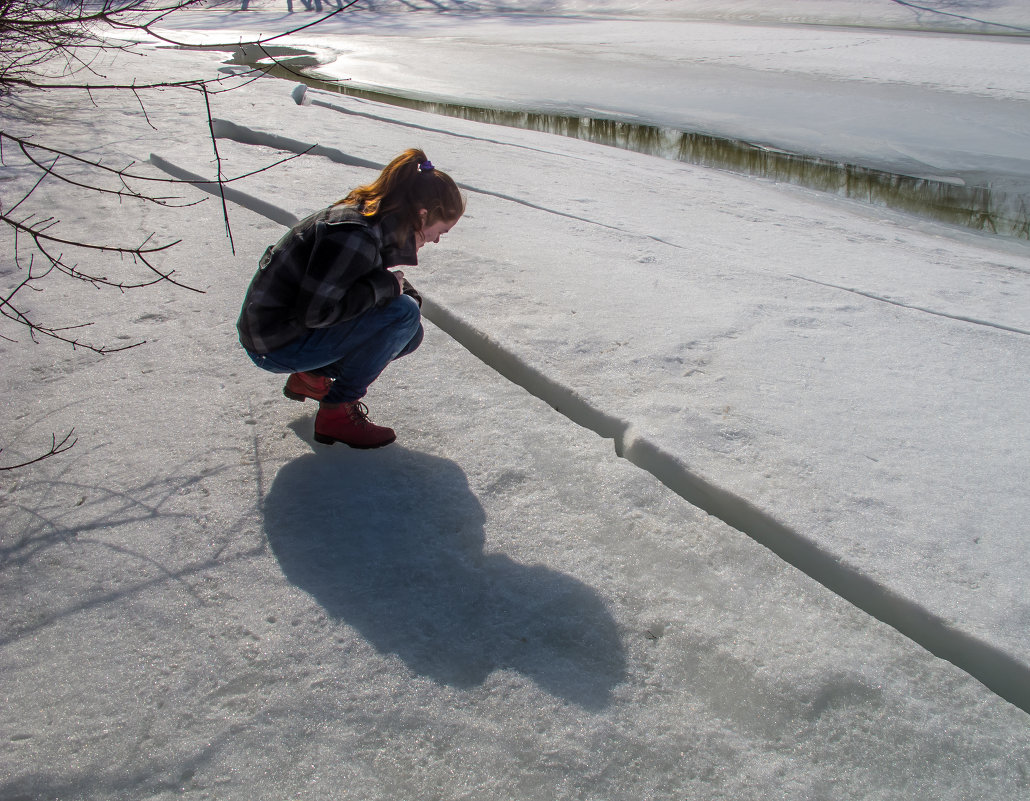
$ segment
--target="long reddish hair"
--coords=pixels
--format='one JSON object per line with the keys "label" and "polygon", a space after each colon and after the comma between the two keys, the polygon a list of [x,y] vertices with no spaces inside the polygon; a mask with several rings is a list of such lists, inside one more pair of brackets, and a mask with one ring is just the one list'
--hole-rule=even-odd
{"label": "long reddish hair", "polygon": [[[398,218],[399,224],[419,232],[425,224],[432,224],[439,221],[456,221],[465,211],[465,200],[454,181],[445,173],[433,167],[421,149],[413,148],[405,151],[390,162],[373,183],[355,188],[344,198],[336,203],[357,206],[365,216],[372,217],[391,214]],[[422,220],[419,213],[424,208],[427,212],[426,220]]]}

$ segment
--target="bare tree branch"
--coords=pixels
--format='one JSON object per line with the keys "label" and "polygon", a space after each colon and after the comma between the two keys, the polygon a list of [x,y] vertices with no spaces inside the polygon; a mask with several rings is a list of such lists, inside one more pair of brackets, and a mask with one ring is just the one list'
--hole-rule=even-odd
{"label": "bare tree branch", "polygon": [[230,242],[230,246],[235,256],[235,251],[228,214],[228,208],[225,196],[222,168],[222,163],[217,144],[217,138],[215,133],[210,104],[210,96],[205,86],[204,91],[204,98],[209,132],[216,162],[216,172],[219,191],[226,228],[226,232]]}
{"label": "bare tree branch", "polygon": [[[356,6],[360,0],[352,0],[332,12],[309,23],[297,27],[276,35],[260,39],[254,42],[248,43],[258,46],[299,32],[324,23],[328,20]],[[160,41],[178,46],[188,47],[190,44],[167,37],[153,30],[161,19],[156,19],[146,23],[134,26],[130,24],[124,27],[134,27],[147,33]],[[208,49],[221,49],[238,47],[239,43],[204,45]],[[166,16],[171,12],[166,12],[160,16]],[[117,24],[112,23],[117,28]]]}
{"label": "bare tree branch", "polygon": [[[3,163],[3,140],[8,140],[19,145],[22,150],[26,148],[38,150],[78,162],[84,165],[117,175],[121,180],[125,179],[158,183],[195,185],[195,181],[127,172],[136,162],[131,163],[123,168],[117,169],[93,160],[87,159],[69,152],[43,145],[37,142],[0,131],[0,163]],[[222,183],[229,184],[267,171],[306,154],[316,146],[313,146],[303,151],[289,155],[267,165],[230,178],[223,178]],[[143,201],[154,202],[158,199],[129,191],[129,195]],[[192,202],[175,207],[182,207],[197,204]],[[92,190],[98,188],[86,185]],[[54,172],[54,177],[62,178]],[[161,198],[166,200],[176,198]]]}
{"label": "bare tree branch", "polygon": [[[56,434],[52,434],[52,443],[48,451],[36,457],[23,462],[11,465],[0,466],[0,471],[7,471],[20,469],[39,462],[68,450],[76,444],[78,438],[72,439],[75,429],[71,429],[60,442],[57,441]],[[0,448],[0,454],[4,450]]]}
{"label": "bare tree branch", "polygon": [[[160,268],[158,258],[180,242],[157,243],[152,233],[136,246],[106,241],[103,231],[80,237],[47,211],[33,213],[33,196],[48,178],[81,192],[164,207],[181,208],[203,202],[147,191],[156,184],[196,184],[179,179],[141,174],[133,161],[122,166],[105,164],[103,158],[89,158],[11,131],[0,130],[0,164],[35,170],[36,181],[14,203],[0,200],[0,229],[7,229],[13,243],[13,265],[23,275],[0,293],[0,317],[26,329],[32,342],[49,339],[102,355],[138,347],[146,341],[112,347],[85,339],[82,333],[94,323],[53,324],[26,303],[59,274],[97,288],[124,292],[163,283],[200,293],[169,270]],[[0,0],[0,101],[16,92],[83,91],[95,107],[100,93],[124,92],[152,130],[159,130],[145,103],[146,92],[176,90],[195,92],[202,96],[215,167],[213,182],[218,185],[226,231],[231,250],[235,252],[225,185],[271,169],[304,154],[291,154],[271,164],[235,177],[227,177],[216,134],[211,97],[239,89],[265,76],[270,67],[264,64],[218,77],[144,83],[108,81],[99,58],[113,52],[141,55],[138,43],[114,41],[105,36],[110,30],[139,32],[163,43],[190,47],[157,30],[168,15],[202,2],[198,0],[68,0],[62,3],[34,0]],[[255,42],[208,46],[204,49],[255,47],[271,63],[292,72],[266,45],[273,41],[320,24],[359,4],[353,0],[307,24]],[[14,470],[62,453],[76,443],[70,431],[60,442],[54,433],[50,448],[39,456],[1,469]],[[75,260],[76,253],[96,261],[106,259],[137,266],[132,276],[91,266],[80,267]],[[17,341],[0,332],[2,341]],[[79,73],[87,80],[74,80]]]}

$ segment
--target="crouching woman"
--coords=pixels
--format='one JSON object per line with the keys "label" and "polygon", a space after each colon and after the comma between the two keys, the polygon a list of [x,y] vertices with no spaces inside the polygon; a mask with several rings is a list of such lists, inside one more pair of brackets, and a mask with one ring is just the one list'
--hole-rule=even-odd
{"label": "crouching woman", "polygon": [[246,295],[237,325],[241,343],[257,366],[274,373],[289,374],[283,394],[294,400],[314,399],[320,402],[314,428],[314,440],[326,444],[341,442],[356,448],[376,448],[395,441],[394,430],[373,424],[361,399],[389,363],[414,351],[422,341],[421,298],[396,267],[417,265],[417,251],[428,242],[436,242],[457,223],[464,211],[464,200],[453,179],[433,166],[422,150],[409,149],[389,163],[373,183],[353,189],[343,200],[302,220],[263,255]]}

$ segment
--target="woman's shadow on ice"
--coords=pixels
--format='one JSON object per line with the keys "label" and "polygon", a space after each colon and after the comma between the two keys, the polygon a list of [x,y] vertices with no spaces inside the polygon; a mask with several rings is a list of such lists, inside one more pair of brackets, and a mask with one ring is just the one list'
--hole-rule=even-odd
{"label": "woman's shadow on ice", "polygon": [[612,690],[625,676],[625,657],[615,623],[598,595],[579,581],[543,566],[521,564],[500,553],[484,554],[484,511],[470,489],[464,472],[453,462],[393,445],[383,450],[359,453],[341,447],[302,457],[280,469],[265,502],[265,527],[269,543],[289,581],[309,593],[334,618],[353,626],[382,653],[396,654],[413,672],[443,684],[463,688],[480,685],[493,670],[508,669],[524,674],[548,692],[589,709],[599,710],[609,702]]}

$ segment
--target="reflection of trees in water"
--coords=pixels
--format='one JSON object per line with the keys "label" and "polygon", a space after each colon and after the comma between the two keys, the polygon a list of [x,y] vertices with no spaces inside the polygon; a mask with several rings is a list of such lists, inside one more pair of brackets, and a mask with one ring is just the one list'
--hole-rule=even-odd
{"label": "reflection of trees in water", "polygon": [[874,204],[902,210],[950,223],[998,233],[1026,236],[1027,216],[1025,203],[1021,201],[1018,212],[1006,214],[1003,207],[1008,200],[984,186],[966,186],[925,178],[915,177],[760,147],[747,143],[697,134],[681,133],[675,155],[678,160],[707,166],[729,168],[742,173],[803,186]]}
{"label": "reflection of trees in water", "polygon": [[510,669],[527,675],[546,691],[592,710],[607,705],[613,687],[624,679],[625,659],[617,628],[601,598],[591,588],[546,566],[521,564],[500,553],[483,553],[485,513],[455,462],[393,446],[380,452],[359,454],[341,449],[302,457],[279,471],[265,502],[265,528],[270,545],[289,581],[309,593],[331,616],[357,629],[378,651],[397,655],[412,671],[441,683],[465,688],[480,685],[493,670]]}

